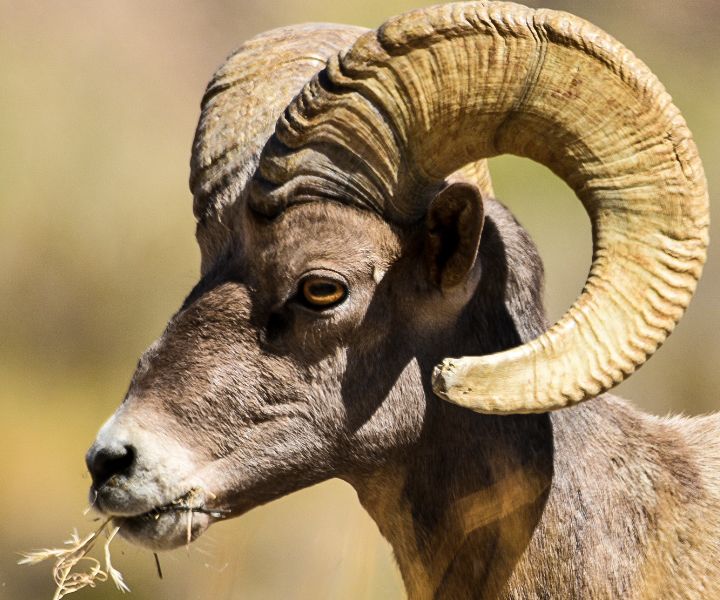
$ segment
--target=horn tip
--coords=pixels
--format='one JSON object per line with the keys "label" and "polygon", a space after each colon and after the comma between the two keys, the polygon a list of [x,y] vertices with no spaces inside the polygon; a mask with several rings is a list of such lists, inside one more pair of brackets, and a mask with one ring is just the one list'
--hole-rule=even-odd
{"label": "horn tip", "polygon": [[508,398],[491,392],[485,389],[477,389],[473,386],[465,375],[468,367],[466,359],[459,359],[447,358],[434,368],[432,375],[432,384],[434,393],[444,400],[482,414],[507,414],[524,412],[523,407],[512,401],[508,402]]}
{"label": "horn tip", "polygon": [[[580,388],[554,394],[529,394],[527,386],[519,385],[517,378],[503,371],[502,366],[508,367],[501,354],[481,357],[447,358],[434,368],[432,375],[432,384],[434,393],[443,400],[481,414],[500,415],[545,413],[574,405],[588,398],[591,394]],[[601,393],[604,389],[598,389],[594,392]]]}

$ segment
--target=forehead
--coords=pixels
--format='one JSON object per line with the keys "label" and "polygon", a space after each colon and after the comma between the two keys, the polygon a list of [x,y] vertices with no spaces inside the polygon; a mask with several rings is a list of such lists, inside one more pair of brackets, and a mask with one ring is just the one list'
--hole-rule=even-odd
{"label": "forehead", "polygon": [[318,269],[335,269],[347,276],[369,274],[376,268],[387,268],[399,254],[399,238],[391,226],[373,213],[332,202],[313,202],[293,206],[272,221],[251,217],[246,238],[245,255],[249,263],[264,272],[273,271],[279,277],[295,278],[307,270]]}

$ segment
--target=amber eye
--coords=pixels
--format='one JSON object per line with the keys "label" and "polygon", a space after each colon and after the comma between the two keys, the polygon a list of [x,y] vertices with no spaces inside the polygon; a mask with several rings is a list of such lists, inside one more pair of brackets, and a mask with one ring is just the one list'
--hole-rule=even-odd
{"label": "amber eye", "polygon": [[314,308],[327,308],[337,304],[345,298],[347,291],[344,285],[337,281],[326,277],[312,276],[305,279],[302,283],[302,297],[307,305]]}

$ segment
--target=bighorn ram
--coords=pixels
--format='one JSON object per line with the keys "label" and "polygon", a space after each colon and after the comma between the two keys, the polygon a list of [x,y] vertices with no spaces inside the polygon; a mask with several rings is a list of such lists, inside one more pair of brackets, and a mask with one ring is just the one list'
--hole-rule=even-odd
{"label": "bighorn ram", "polygon": [[[325,24],[276,29],[246,43],[220,68],[207,88],[193,148],[191,180],[203,275],[163,334],[141,358],[124,402],[102,429],[87,456],[95,508],[115,518],[125,536],[154,549],[184,544],[189,515],[193,539],[221,516],[239,515],[258,505],[334,476],[349,482],[392,546],[411,598],[720,598],[720,418],[662,419],[641,413],[604,392],[632,373],[667,337],[690,301],[707,252],[708,210],[704,173],[686,124],[662,86],[642,62],[607,34],[571,15],[506,3],[470,2],[423,9],[389,20],[375,32]],[[503,152],[529,157],[549,167],[572,187],[591,218],[594,249],[592,267],[583,293],[560,321],[547,330],[541,300],[542,266],[532,241],[494,198],[484,159]]]}

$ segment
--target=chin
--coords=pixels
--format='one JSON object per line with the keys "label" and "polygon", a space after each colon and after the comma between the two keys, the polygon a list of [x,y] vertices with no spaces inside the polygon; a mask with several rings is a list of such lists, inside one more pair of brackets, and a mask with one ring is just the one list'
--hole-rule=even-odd
{"label": "chin", "polygon": [[215,521],[224,518],[231,512],[221,508],[209,508],[205,501],[207,493],[198,488],[192,488],[169,503],[158,494],[129,494],[127,490],[109,484],[96,493],[91,491],[95,507],[104,516],[112,519],[115,526],[119,527],[119,534],[130,542],[154,551],[169,550],[188,544],[198,538]]}
{"label": "chin", "polygon": [[198,538],[210,525],[214,521],[210,514],[188,510],[168,510],[160,512],[154,510],[137,516],[131,516],[113,517],[113,522],[119,528],[119,534],[132,543],[154,551],[170,550],[190,543]]}

